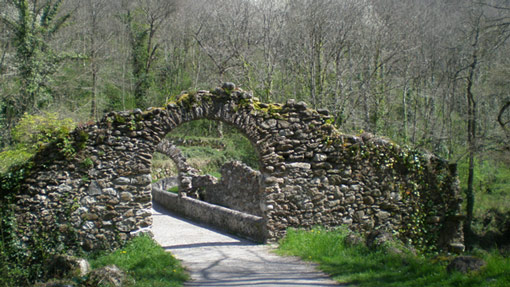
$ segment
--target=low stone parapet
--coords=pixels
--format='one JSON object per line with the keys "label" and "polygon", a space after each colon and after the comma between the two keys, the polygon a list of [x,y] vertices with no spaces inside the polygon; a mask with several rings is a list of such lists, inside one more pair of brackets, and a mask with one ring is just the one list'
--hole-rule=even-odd
{"label": "low stone parapet", "polygon": [[153,201],[159,204],[166,209],[179,215],[239,236],[257,242],[262,242],[266,239],[265,232],[265,223],[262,217],[256,216],[209,203],[188,197],[181,197],[177,194],[161,190],[153,187],[152,193]]}

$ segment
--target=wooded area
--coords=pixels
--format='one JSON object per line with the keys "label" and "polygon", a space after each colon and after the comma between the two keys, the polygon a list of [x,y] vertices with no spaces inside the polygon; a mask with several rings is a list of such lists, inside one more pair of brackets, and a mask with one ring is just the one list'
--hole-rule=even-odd
{"label": "wooded area", "polygon": [[472,210],[474,189],[491,189],[486,179],[475,184],[476,167],[487,161],[495,167],[508,168],[510,157],[510,0],[377,0],[121,0],[117,1],[97,0],[0,0],[0,148],[15,144],[10,133],[23,115],[56,112],[63,118],[69,117],[78,122],[97,120],[107,111],[160,106],[183,90],[211,89],[225,81],[231,81],[264,101],[284,102],[290,98],[307,101],[313,108],[327,108],[334,116],[336,125],[342,132],[357,133],[363,131],[385,136],[401,144],[429,150],[453,162],[463,163],[468,209]]}

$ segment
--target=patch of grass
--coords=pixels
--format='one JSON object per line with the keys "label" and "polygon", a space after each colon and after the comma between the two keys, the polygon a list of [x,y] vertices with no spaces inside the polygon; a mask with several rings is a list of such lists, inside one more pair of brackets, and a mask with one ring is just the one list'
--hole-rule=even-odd
{"label": "patch of grass", "polygon": [[26,148],[20,148],[11,150],[8,149],[4,151],[0,152],[0,173],[6,173],[10,167],[17,165],[20,165],[24,163],[32,156],[33,156],[33,153],[29,152],[28,152]]}
{"label": "patch of grass", "polygon": [[174,162],[165,155],[161,154],[162,153],[154,152],[153,157],[151,171],[152,180],[155,182],[159,180],[164,178],[178,175],[178,170]]}
{"label": "patch of grass", "polygon": [[166,286],[182,286],[183,282],[189,279],[189,277],[177,259],[167,252],[152,239],[148,236],[143,235],[134,238],[129,241],[124,248],[120,249],[108,254],[102,255],[90,261],[93,268],[99,268],[105,266],[114,264],[123,270],[136,281],[135,286]]}
{"label": "patch of grass", "polygon": [[384,248],[377,250],[371,250],[363,245],[353,246],[344,245],[344,239],[348,232],[344,229],[338,229],[330,231],[320,228],[316,228],[309,231],[289,229],[286,237],[281,241],[278,251],[281,254],[299,256],[304,259],[319,263],[321,269],[332,276],[335,280],[341,283],[355,284],[357,286],[375,286],[379,287],[390,286],[510,286],[510,258],[505,258],[496,252],[477,254],[487,261],[487,266],[479,272],[464,274],[459,273],[447,274],[446,269],[447,261],[430,258],[426,256],[409,254],[401,255],[387,252]]}
{"label": "patch of grass", "polygon": [[226,157],[224,152],[205,146],[192,146],[190,147],[179,147],[186,158],[188,163],[195,168],[199,170],[204,174],[211,173],[219,173],[221,165],[227,161],[227,157]]}
{"label": "patch of grass", "polygon": [[175,186],[170,188],[166,191],[174,193],[178,193],[179,186]]}
{"label": "patch of grass", "polygon": [[214,177],[219,180],[220,180],[222,176],[220,172],[212,172],[208,174]]}
{"label": "patch of grass", "polygon": [[[474,180],[475,198],[475,217],[483,216],[488,210],[495,209],[501,212],[505,212],[510,211],[510,205],[506,204],[510,199],[510,166],[504,163],[491,160],[476,159],[475,164],[475,176]],[[468,163],[467,160],[463,160],[458,165],[459,178],[461,182],[461,187],[464,192],[467,188]]]}

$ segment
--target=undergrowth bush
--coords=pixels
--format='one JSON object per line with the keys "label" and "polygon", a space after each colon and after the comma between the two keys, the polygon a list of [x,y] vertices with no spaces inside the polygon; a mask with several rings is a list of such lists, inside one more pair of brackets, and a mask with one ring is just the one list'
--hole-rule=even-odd
{"label": "undergrowth bush", "polygon": [[25,114],[13,130],[12,135],[13,144],[0,152],[0,173],[4,173],[8,171],[10,167],[23,164],[32,156],[43,148],[49,143],[56,142],[60,150],[67,156],[73,154],[74,150],[71,139],[69,138],[70,132],[74,129],[76,125],[73,120],[68,118],[64,119],[59,119],[58,114],[46,112],[42,115],[33,115]]}

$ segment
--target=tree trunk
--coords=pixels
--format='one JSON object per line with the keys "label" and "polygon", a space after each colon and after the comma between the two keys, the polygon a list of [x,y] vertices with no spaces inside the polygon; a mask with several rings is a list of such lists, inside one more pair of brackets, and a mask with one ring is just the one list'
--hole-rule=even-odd
{"label": "tree trunk", "polygon": [[90,118],[93,120],[97,120],[97,106],[96,102],[97,98],[97,73],[95,69],[96,68],[92,68],[92,98],[91,103]]}
{"label": "tree trunk", "polygon": [[403,110],[403,143],[406,144],[407,144],[408,139],[407,128],[408,130],[407,123],[408,120],[407,115],[407,105],[406,96],[407,98],[408,88],[407,82],[406,80],[403,90],[402,100]]}
{"label": "tree trunk", "polygon": [[474,164],[476,149],[476,102],[472,90],[475,70],[478,64],[477,51],[479,35],[478,28],[475,32],[473,46],[474,49],[472,55],[471,63],[469,69],[467,80],[466,92],[468,111],[468,142],[469,156],[468,179],[466,193],[467,204],[466,205],[466,232],[468,236],[472,234],[472,230],[471,228],[475,201],[474,194]]}

